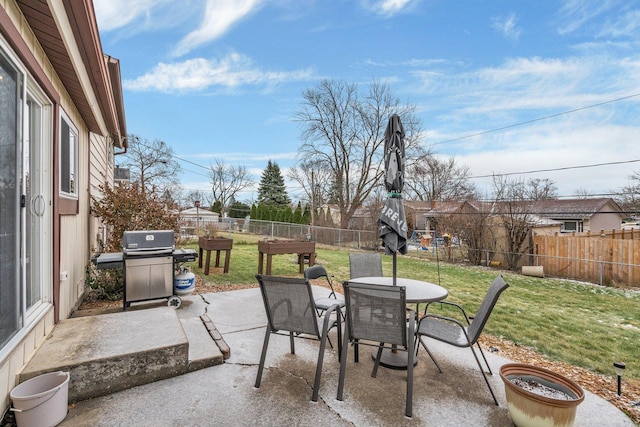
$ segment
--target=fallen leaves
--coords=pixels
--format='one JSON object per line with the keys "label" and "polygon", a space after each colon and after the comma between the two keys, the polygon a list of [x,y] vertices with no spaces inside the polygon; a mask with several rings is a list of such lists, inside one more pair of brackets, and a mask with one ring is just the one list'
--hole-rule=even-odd
{"label": "fallen leaves", "polygon": [[617,407],[628,415],[636,424],[640,424],[640,381],[623,378],[621,395],[617,396],[617,379],[615,375],[609,376],[594,373],[586,369],[570,365],[564,362],[550,360],[543,355],[530,348],[522,346],[502,338],[487,335],[483,335],[480,340],[482,346],[514,362],[530,364],[548,369],[570,378],[586,390],[601,397]]}

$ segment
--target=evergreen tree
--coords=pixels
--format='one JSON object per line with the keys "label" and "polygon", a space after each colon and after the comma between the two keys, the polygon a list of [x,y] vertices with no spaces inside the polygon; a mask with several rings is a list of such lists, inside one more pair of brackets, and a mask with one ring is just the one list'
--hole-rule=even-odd
{"label": "evergreen tree", "polygon": [[221,214],[222,210],[222,203],[219,201],[215,201],[212,207],[211,206],[211,211],[214,212]]}
{"label": "evergreen tree", "polygon": [[292,222],[297,224],[301,224],[302,222],[302,207],[300,202],[298,202],[298,204],[294,212],[293,213],[293,217]]}
{"label": "evergreen tree", "polygon": [[269,160],[266,168],[262,174],[258,189],[258,204],[263,204],[280,207],[289,205],[291,201],[286,191],[285,183],[279,167],[276,163]]}
{"label": "evergreen tree", "polygon": [[233,218],[245,218],[249,214],[250,210],[249,206],[247,204],[234,200],[230,205],[228,213],[228,217]]}
{"label": "evergreen tree", "polygon": [[301,221],[302,224],[310,224],[310,217],[311,213],[309,204],[306,204],[304,209]]}

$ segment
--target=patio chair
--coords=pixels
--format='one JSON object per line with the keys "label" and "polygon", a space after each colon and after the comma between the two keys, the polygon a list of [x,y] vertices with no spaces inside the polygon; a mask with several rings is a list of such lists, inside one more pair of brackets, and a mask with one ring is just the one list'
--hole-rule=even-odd
{"label": "patio chair", "polygon": [[378,253],[364,253],[354,252],[349,254],[350,272],[350,278],[369,277],[378,277],[383,276],[381,255]]}
{"label": "patio chair", "polygon": [[328,274],[325,268],[321,265],[314,265],[314,266],[307,268],[304,273],[305,280],[314,280],[324,278],[327,282],[331,291],[328,297],[316,298],[315,303],[318,314],[320,315],[332,306],[338,304],[341,309],[344,308],[345,304],[343,297],[338,297],[333,287],[333,282],[331,278]]}
{"label": "patio chair", "polygon": [[[466,347],[470,348],[496,405],[498,402],[489,382],[484,369],[475,351],[473,345],[477,346],[488,370],[487,374],[493,374],[478,340],[489,317],[500,295],[509,286],[500,275],[494,279],[474,317],[468,316],[464,309],[458,304],[447,301],[441,301],[437,303],[454,307],[459,310],[464,317],[464,322],[448,317],[428,313],[429,306],[433,303],[427,305],[424,315],[418,325],[417,338],[435,364],[438,369],[442,374],[442,370],[434,357],[425,344],[423,337],[432,338],[445,343],[462,348]],[[416,354],[420,347],[416,346]]]}
{"label": "patio chair", "polygon": [[338,304],[333,305],[325,311],[323,316],[318,316],[313,297],[311,287],[307,279],[300,278],[282,277],[262,275],[258,274],[256,277],[259,283],[268,321],[259,366],[255,383],[256,388],[260,387],[269,341],[271,334],[289,335],[291,354],[295,354],[294,338],[300,338],[315,339],[320,341],[313,391],[311,400],[317,403],[322,367],[328,332],[333,326],[337,326],[338,342],[338,352],[341,353],[341,315],[337,314],[340,310]]}
{"label": "patio chair", "polygon": [[388,286],[344,282],[346,309],[346,323],[340,360],[340,371],[337,398],[342,402],[345,379],[348,348],[348,342],[354,343],[354,358],[357,363],[358,344],[378,347],[378,349],[371,376],[375,378],[382,354],[384,349],[407,351],[407,383],[405,416],[412,417],[413,376],[415,331],[415,312],[406,308],[406,289],[401,286],[394,287]]}

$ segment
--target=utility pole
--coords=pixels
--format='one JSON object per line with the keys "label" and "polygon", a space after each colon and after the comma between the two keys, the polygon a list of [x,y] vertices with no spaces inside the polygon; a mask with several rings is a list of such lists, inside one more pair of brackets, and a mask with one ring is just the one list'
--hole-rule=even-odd
{"label": "utility pole", "polygon": [[314,176],[314,172],[312,169],[311,174],[311,204],[310,217],[311,227],[315,226],[315,214],[316,204],[315,197],[316,199],[315,189]]}
{"label": "utility pole", "polygon": [[198,235],[199,225],[199,213],[200,201],[198,200],[197,199],[194,203],[194,204],[196,208],[196,233],[194,234]]}

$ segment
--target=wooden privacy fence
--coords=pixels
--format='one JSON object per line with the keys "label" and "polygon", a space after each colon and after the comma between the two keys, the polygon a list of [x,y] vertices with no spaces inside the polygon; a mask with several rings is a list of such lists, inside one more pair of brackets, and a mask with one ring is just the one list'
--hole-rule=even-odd
{"label": "wooden privacy fence", "polygon": [[545,235],[533,235],[533,254],[530,264],[543,266],[545,275],[581,280],[604,285],[623,287],[640,287],[640,232],[614,230],[597,234],[585,233]]}

